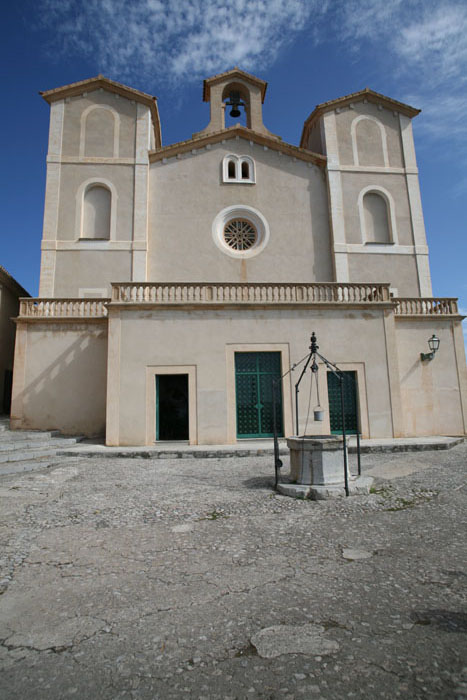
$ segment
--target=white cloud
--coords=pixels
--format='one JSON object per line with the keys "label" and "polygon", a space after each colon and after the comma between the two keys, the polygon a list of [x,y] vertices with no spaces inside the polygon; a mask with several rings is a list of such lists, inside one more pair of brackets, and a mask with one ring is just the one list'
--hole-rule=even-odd
{"label": "white cloud", "polygon": [[165,82],[193,81],[237,66],[254,73],[271,65],[298,35],[305,32],[311,50],[323,39],[363,57],[369,56],[390,90],[394,85],[394,96],[424,109],[417,127],[431,141],[456,143],[467,163],[467,117],[465,84],[467,79],[467,4],[453,0],[280,0],[40,0],[40,15],[54,42],[52,49],[55,54],[77,53],[93,59],[97,70],[150,92]]}
{"label": "white cloud", "polygon": [[447,3],[443,3],[435,8],[425,9],[421,18],[414,20],[406,26],[402,27],[394,41],[394,46],[401,59],[406,61],[412,70],[416,66],[419,72],[428,78],[432,86],[441,84],[453,78],[465,83],[467,76],[465,69],[467,65],[467,5],[458,5]]}
{"label": "white cloud", "polygon": [[[397,98],[422,109],[422,113],[417,122],[417,131],[425,137],[423,143],[430,148],[436,142],[441,158],[447,154],[442,148],[446,142],[458,150],[458,156],[467,164],[467,143],[465,137],[467,130],[467,4],[452,0],[356,0],[348,0],[342,7],[341,35],[354,52],[363,55],[371,48],[380,67],[386,65],[386,79],[389,75],[398,90]],[[457,195],[466,192],[465,181],[459,184]]]}
{"label": "white cloud", "polygon": [[318,0],[194,0],[88,0],[84,3],[80,0],[42,0],[42,14],[46,26],[53,29],[62,49],[93,56],[101,71],[125,79],[137,79],[151,82],[157,74],[157,83],[164,79],[175,80],[208,75],[238,65],[247,70],[264,67],[272,63],[279,53],[308,23],[312,14],[316,17],[325,11],[326,3]]}
{"label": "white cloud", "polygon": [[354,41],[354,49],[359,50],[359,42],[367,41],[379,47],[382,53],[397,58],[397,62],[392,66],[399,76],[405,72],[418,80],[422,77],[427,78],[430,88],[452,78],[457,78],[463,82],[467,81],[467,5],[453,0],[412,0],[408,2],[401,0],[348,0],[342,7],[342,20],[341,33],[346,40]]}

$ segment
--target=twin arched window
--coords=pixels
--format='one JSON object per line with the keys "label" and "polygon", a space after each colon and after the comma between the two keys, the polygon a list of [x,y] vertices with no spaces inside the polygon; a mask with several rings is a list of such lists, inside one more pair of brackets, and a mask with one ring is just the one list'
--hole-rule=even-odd
{"label": "twin arched window", "polygon": [[238,183],[255,184],[255,168],[253,159],[247,156],[238,156],[230,153],[229,155],[225,156],[223,162],[223,182],[228,183]]}

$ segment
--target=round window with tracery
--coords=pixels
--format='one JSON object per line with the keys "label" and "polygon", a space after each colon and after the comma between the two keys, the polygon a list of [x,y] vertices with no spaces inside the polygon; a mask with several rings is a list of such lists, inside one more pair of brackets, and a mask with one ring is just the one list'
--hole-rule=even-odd
{"label": "round window with tracery", "polygon": [[225,224],[224,231],[224,238],[225,242],[232,250],[241,251],[248,250],[254,246],[257,241],[258,236],[257,231],[251,222],[245,219],[232,219]]}
{"label": "round window with tracery", "polygon": [[217,247],[226,255],[236,258],[248,258],[256,256],[263,251],[269,240],[269,226],[264,216],[257,210],[252,207],[242,204],[227,207],[219,212],[214,219],[212,225],[212,236]]}

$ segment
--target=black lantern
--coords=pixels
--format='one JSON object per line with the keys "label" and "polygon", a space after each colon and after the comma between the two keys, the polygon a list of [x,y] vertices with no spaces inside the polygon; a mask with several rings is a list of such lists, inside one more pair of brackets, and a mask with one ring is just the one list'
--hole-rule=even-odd
{"label": "black lantern", "polygon": [[435,354],[439,348],[440,343],[440,339],[434,334],[428,339],[428,344],[430,349],[430,353],[421,353],[421,361],[429,360],[433,360]]}

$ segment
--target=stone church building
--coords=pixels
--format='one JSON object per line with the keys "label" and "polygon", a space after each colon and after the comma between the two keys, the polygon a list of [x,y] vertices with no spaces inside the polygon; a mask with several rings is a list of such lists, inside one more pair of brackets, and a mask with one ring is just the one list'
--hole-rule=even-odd
{"label": "stone church building", "polygon": [[[204,80],[203,99],[211,107],[208,126],[183,142],[163,146],[156,98],[100,76],[41,93],[51,109],[39,298],[22,300],[17,325],[11,424],[13,428],[59,429],[65,433],[105,434],[107,445],[150,445],[158,441],[186,440],[193,444],[223,444],[272,435],[272,382],[307,354],[311,332],[316,332],[321,352],[347,372],[346,428],[371,438],[464,434],[467,413],[465,353],[456,299],[433,298],[412,128],[418,110],[368,89],[318,105],[304,122],[300,146],[291,145],[269,131],[262,121],[267,83],[236,68]],[[342,430],[334,377],[320,364],[317,384],[310,390],[310,372],[300,387],[299,431],[325,434]],[[295,434],[294,393],[297,370],[279,381],[277,417],[281,434]],[[433,334],[441,341],[432,358],[421,358]],[[324,422],[314,422],[308,410],[319,402],[324,410]],[[230,115],[242,121],[226,127]]]}

